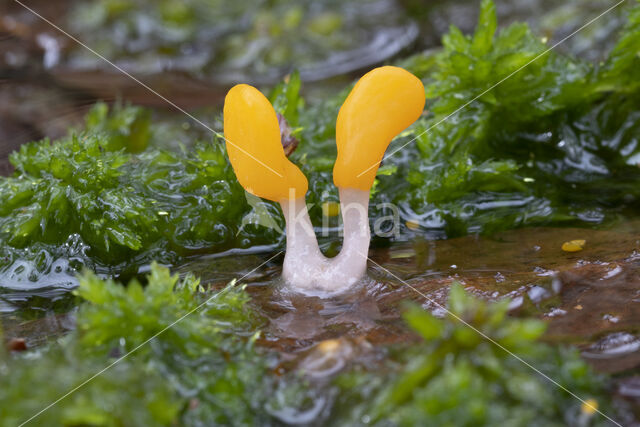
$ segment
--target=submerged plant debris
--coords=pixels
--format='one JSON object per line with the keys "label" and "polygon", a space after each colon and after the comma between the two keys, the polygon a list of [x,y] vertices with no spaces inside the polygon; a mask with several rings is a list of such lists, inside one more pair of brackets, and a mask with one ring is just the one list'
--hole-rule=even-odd
{"label": "submerged plant debris", "polygon": [[[441,424],[474,425],[509,421],[514,425],[553,425],[563,420],[573,424],[579,417],[601,424],[593,413],[583,414],[578,401],[487,340],[452,315],[440,320],[417,306],[407,307],[404,320],[421,337],[419,343],[379,349],[389,355],[375,375],[356,363],[313,392],[304,369],[272,375],[278,363],[277,355],[256,347],[255,340],[265,322],[251,307],[245,287],[232,283],[219,291],[206,291],[192,275],[181,279],[154,263],[144,286],[134,280],[126,286],[84,272],[76,295],[84,300],[77,315],[77,330],[42,349],[24,353],[2,354],[0,361],[0,416],[8,425],[23,422],[59,397],[62,390],[70,390],[113,362],[114,366],[38,416],[37,423],[56,425],[229,425],[276,425],[287,421],[285,414],[302,413],[314,405],[312,397],[326,403],[318,422],[378,425],[384,419],[396,425],[415,425],[416,421]],[[546,326],[538,320],[505,318],[508,301],[489,304],[468,296],[460,285],[452,286],[448,305],[451,312],[580,396],[595,400],[602,411],[613,413],[605,394],[606,377],[594,374],[574,351],[551,347],[538,341]]]}
{"label": "submerged plant debris", "polygon": [[[247,305],[248,297],[243,287],[233,284],[215,293],[205,293],[198,280],[191,276],[180,279],[165,268],[153,264],[145,287],[134,280],[126,287],[109,280],[105,281],[88,272],[82,275],[76,294],[85,301],[77,313],[77,330],[44,348],[28,354],[12,356],[4,355],[1,372],[3,386],[0,392],[0,416],[7,425],[16,425],[34,415],[63,391],[75,387],[112,362],[118,361],[111,369],[41,415],[37,423],[53,425],[170,425],[180,418],[182,425],[256,425],[262,417],[269,419],[268,414],[260,408],[269,397],[268,390],[273,378],[266,375],[270,360],[254,349],[255,336],[250,332],[261,321]],[[153,341],[143,345],[153,335]],[[135,349],[129,357],[122,357]]]}

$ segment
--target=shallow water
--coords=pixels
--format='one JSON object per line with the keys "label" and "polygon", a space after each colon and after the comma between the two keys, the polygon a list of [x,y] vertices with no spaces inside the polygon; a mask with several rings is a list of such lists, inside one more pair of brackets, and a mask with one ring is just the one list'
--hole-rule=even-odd
{"label": "shallow water", "polygon": [[[291,355],[307,351],[325,339],[354,340],[366,347],[412,339],[400,318],[401,303],[407,300],[416,301],[436,315],[444,315],[448,288],[455,281],[462,283],[469,292],[488,300],[510,299],[512,315],[534,315],[549,322],[547,340],[559,342],[572,342],[583,349],[585,358],[601,371],[619,372],[640,362],[637,326],[640,322],[640,311],[635,305],[640,303],[640,221],[627,221],[605,230],[566,228],[528,228],[499,233],[489,237],[474,236],[445,240],[418,241],[371,249],[368,276],[350,291],[329,297],[303,295],[286,288],[280,280],[282,253],[274,258],[275,252],[194,257],[176,269],[180,273],[190,272],[201,277],[203,283],[213,288],[221,288],[231,280],[244,277],[240,282],[247,283],[255,308],[268,319],[262,344]],[[60,334],[72,327],[73,297],[69,294],[70,285],[50,286],[33,291],[4,289],[0,299],[8,309],[0,314],[7,337],[22,337],[35,344],[48,336]],[[574,239],[586,239],[585,249],[574,253],[562,252],[562,243]]]}
{"label": "shallow water", "polygon": [[[573,228],[533,228],[508,231],[489,237],[471,236],[448,240],[420,241],[372,249],[368,277],[351,291],[328,298],[310,297],[286,290],[279,279],[281,256],[245,278],[254,305],[268,321],[259,344],[280,352],[283,369],[301,369],[316,381],[334,374],[355,361],[374,366],[374,361],[385,357],[381,345],[410,341],[416,338],[405,326],[400,315],[404,300],[416,301],[436,315],[443,315],[449,287],[455,281],[462,282],[468,291],[487,300],[509,299],[512,316],[535,316],[549,323],[545,340],[559,344],[572,343],[580,349],[585,360],[598,371],[616,374],[613,393],[637,404],[640,400],[640,387],[634,369],[640,362],[639,308],[640,300],[640,221],[626,221],[604,230]],[[268,259],[267,255],[247,255],[217,260],[205,257],[192,260],[179,269],[201,275],[204,281],[218,288],[237,271],[246,272]],[[562,243],[575,239],[587,240],[583,251],[572,253],[561,251]]]}
{"label": "shallow water", "polygon": [[[510,299],[512,315],[534,315],[549,322],[547,340],[554,342],[572,342],[581,348],[586,359],[600,371],[621,372],[638,363],[640,344],[636,336],[640,313],[635,304],[640,304],[640,221],[627,221],[605,230],[566,228],[529,228],[499,233],[491,237],[470,236],[456,239],[413,242],[372,249],[368,277],[351,291],[326,298],[297,294],[285,288],[279,279],[281,255],[245,278],[255,306],[269,321],[262,344],[303,361],[309,351],[327,340],[338,340],[351,348],[343,357],[348,358],[382,344],[413,339],[400,320],[401,303],[407,300],[416,301],[436,315],[442,315],[450,284],[459,280],[471,293],[488,300]],[[268,259],[268,255],[246,255],[224,258],[196,257],[178,269],[198,274],[205,283],[218,288]],[[587,240],[583,251],[572,253],[561,251],[562,243],[575,239]]]}

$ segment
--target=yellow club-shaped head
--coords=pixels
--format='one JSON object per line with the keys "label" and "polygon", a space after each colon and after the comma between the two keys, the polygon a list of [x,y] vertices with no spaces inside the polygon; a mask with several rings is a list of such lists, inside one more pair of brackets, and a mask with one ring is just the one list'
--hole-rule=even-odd
{"label": "yellow club-shaped head", "polygon": [[333,171],[333,177],[335,185],[342,188],[351,188],[367,191],[371,188],[380,163],[391,140],[420,117],[425,106],[425,92],[423,84],[416,76],[401,68],[390,66],[384,66],[370,71],[361,78],[350,93],[339,111],[336,128],[337,158]]}
{"label": "yellow club-shaped head", "polygon": [[276,113],[268,99],[254,87],[244,84],[233,86],[226,96],[224,107],[224,133],[228,155],[237,178],[241,185],[251,194],[277,202],[290,199],[304,197],[308,188],[308,181],[299,168],[287,159],[282,146],[280,130]]}

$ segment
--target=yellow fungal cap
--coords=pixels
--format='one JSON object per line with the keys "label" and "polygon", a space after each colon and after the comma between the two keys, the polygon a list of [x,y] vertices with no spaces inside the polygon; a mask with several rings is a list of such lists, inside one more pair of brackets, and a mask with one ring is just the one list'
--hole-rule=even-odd
{"label": "yellow fungal cap", "polygon": [[224,131],[229,158],[237,178],[246,191],[257,196],[274,201],[278,201],[304,197],[308,188],[308,181],[299,168],[286,158],[281,142],[280,129],[275,111],[266,97],[254,87],[244,84],[233,86],[226,96],[224,107]]}
{"label": "yellow fungal cap", "polygon": [[372,185],[381,160],[391,140],[420,117],[424,108],[425,100],[424,84],[415,76],[402,68],[385,66],[373,70],[363,76],[357,83],[340,109],[337,120],[336,135],[338,154],[333,173],[334,182],[337,187],[352,188],[369,191]]}

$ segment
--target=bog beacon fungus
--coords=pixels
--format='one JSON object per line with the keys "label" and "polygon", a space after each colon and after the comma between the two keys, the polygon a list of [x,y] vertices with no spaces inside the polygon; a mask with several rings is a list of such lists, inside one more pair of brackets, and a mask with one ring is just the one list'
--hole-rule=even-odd
{"label": "bog beacon fungus", "polygon": [[315,233],[308,214],[305,197],[309,184],[300,169],[286,157],[282,146],[278,119],[274,108],[265,96],[254,87],[244,84],[234,86],[226,95],[224,108],[224,130],[229,158],[239,182],[249,193],[280,203],[286,222],[286,253],[283,268],[283,278],[287,284],[298,290],[334,292],[346,289],[361,279],[366,271],[370,234],[368,215],[369,196],[379,165],[391,140],[420,117],[425,105],[425,93],[423,83],[410,72],[398,67],[384,66],[370,71],[359,80],[341,107],[337,118],[336,133],[337,157],[333,171],[334,183],[339,189],[344,238],[342,249],[335,258],[326,258],[319,249]]}

